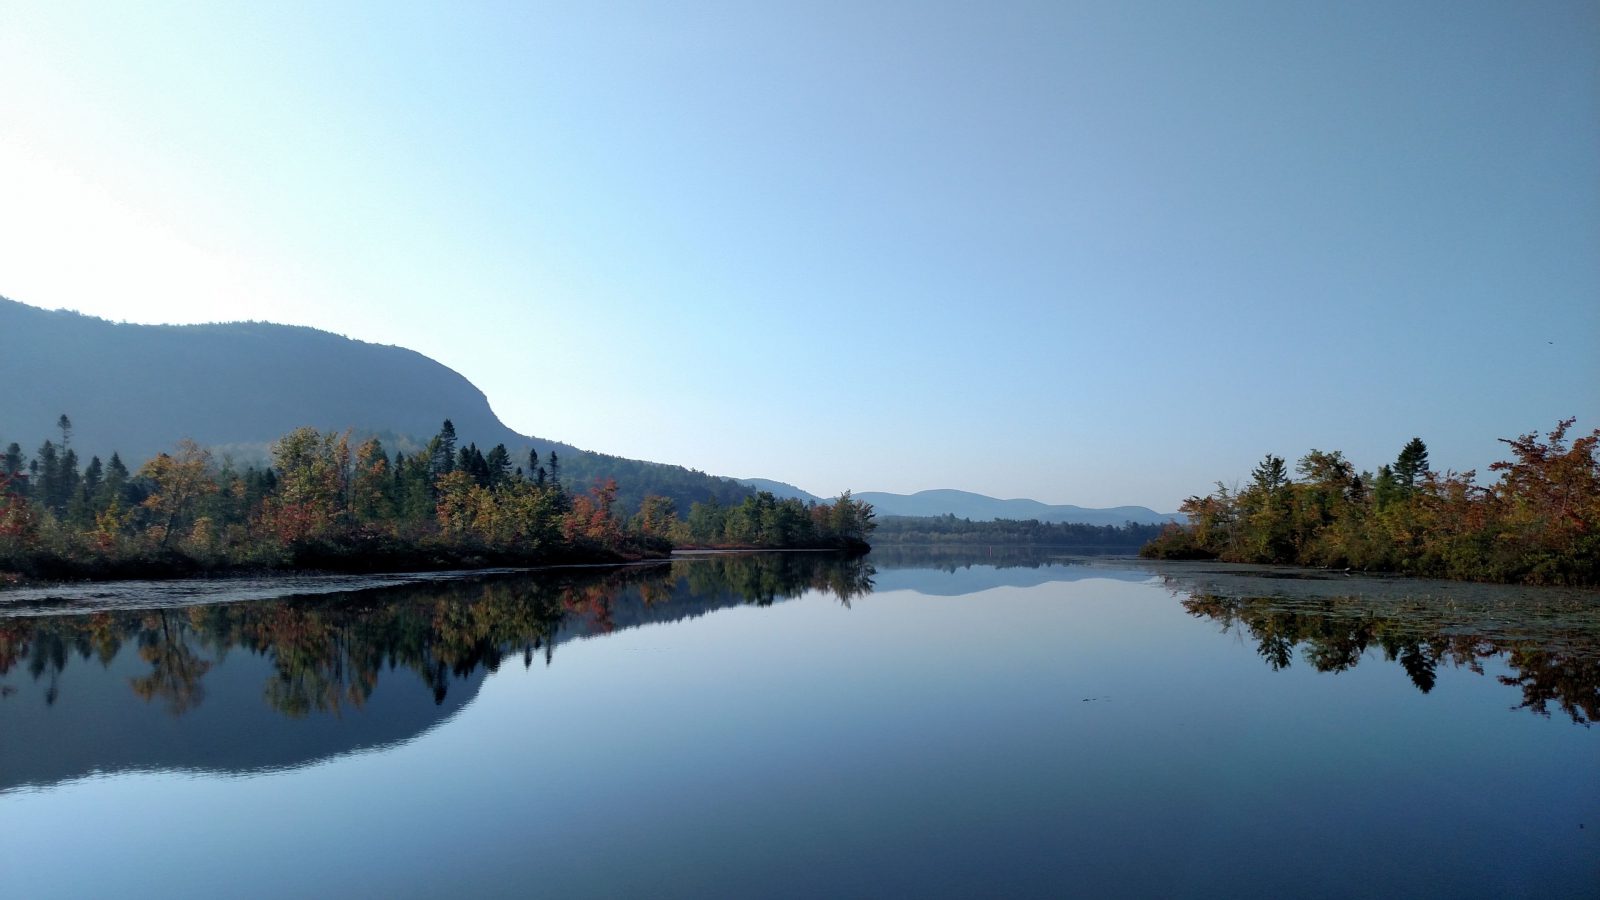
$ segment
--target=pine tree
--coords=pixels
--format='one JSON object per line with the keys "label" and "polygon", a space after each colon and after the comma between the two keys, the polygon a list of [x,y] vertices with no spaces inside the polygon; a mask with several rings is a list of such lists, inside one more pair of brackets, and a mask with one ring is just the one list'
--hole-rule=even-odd
{"label": "pine tree", "polygon": [[1409,493],[1417,487],[1420,480],[1426,476],[1429,470],[1428,450],[1420,437],[1415,437],[1404,446],[1397,459],[1393,470],[1402,492]]}
{"label": "pine tree", "polygon": [[36,454],[33,483],[34,499],[40,506],[57,512],[65,504],[62,492],[61,461],[57,446],[51,440],[46,440],[40,447]]}
{"label": "pine tree", "polygon": [[1353,504],[1359,506],[1365,503],[1367,491],[1366,483],[1361,474],[1351,476],[1346,493],[1347,499]]}
{"label": "pine tree", "polygon": [[96,506],[103,478],[103,466],[98,456],[93,456],[72,496],[68,509],[68,520],[82,528],[93,526],[95,514],[100,511]]}
{"label": "pine tree", "polygon": [[117,452],[113,452],[105,467],[104,479],[94,503],[97,512],[103,512],[115,504],[125,510],[135,507],[142,500],[135,485],[131,483],[131,475]]}
{"label": "pine tree", "polygon": [[499,487],[509,480],[512,467],[508,450],[502,442],[491,449],[486,459],[489,488]]}
{"label": "pine tree", "polygon": [[81,479],[76,451],[66,448],[58,465],[58,474],[59,484],[57,488],[59,499],[58,513],[65,514],[73,499],[77,495]]}
{"label": "pine tree", "polygon": [[449,473],[455,469],[457,436],[452,421],[445,418],[440,431],[430,443],[431,457],[431,472],[435,478]]}
{"label": "pine tree", "polygon": [[14,477],[22,474],[26,467],[23,453],[18,443],[12,442],[7,447],[4,454],[0,456],[0,473],[10,477]]}
{"label": "pine tree", "polygon": [[1265,457],[1252,472],[1252,478],[1255,486],[1272,495],[1288,483],[1287,471],[1285,461],[1281,458],[1269,453]]}
{"label": "pine tree", "polygon": [[98,455],[91,457],[90,465],[85,470],[82,482],[83,492],[91,496],[97,493],[104,478],[104,467]]}

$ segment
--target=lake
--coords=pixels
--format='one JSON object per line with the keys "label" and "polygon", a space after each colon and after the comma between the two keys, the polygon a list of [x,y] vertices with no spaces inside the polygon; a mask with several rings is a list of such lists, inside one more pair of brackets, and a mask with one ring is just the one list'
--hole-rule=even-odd
{"label": "lake", "polygon": [[1444,583],[1214,564],[899,549],[849,561],[820,553],[710,555],[651,565],[415,576],[136,583],[0,592],[0,882],[7,897],[976,896],[1600,896],[1600,666],[1600,593]]}

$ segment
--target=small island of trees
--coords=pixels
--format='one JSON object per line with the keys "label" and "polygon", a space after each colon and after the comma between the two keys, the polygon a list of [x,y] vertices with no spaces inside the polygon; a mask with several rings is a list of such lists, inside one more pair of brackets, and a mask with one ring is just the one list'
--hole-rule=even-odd
{"label": "small island of trees", "polygon": [[756,492],[737,505],[695,502],[683,520],[670,497],[646,496],[632,513],[618,508],[616,480],[602,479],[580,493],[562,481],[558,454],[531,452],[521,466],[502,443],[484,452],[474,444],[460,445],[449,419],[420,451],[390,455],[376,437],[352,445],[350,434],[299,428],[272,443],[270,465],[240,467],[187,439],[131,471],[118,454],[81,465],[71,441],[72,421],[63,414],[57,424],[61,441],[45,440],[31,459],[13,442],[0,455],[0,577],[95,578],[168,576],[202,572],[295,569],[369,571],[627,560],[659,556],[681,547],[806,548],[864,551],[874,523],[871,506],[845,494],[831,503],[802,503]]}
{"label": "small island of trees", "polygon": [[1500,478],[1488,487],[1477,484],[1475,471],[1439,473],[1430,469],[1427,446],[1419,437],[1407,442],[1392,465],[1359,474],[1341,452],[1310,451],[1296,464],[1297,481],[1290,478],[1284,459],[1269,453],[1255,468],[1248,486],[1231,489],[1219,482],[1215,493],[1188,498],[1180,508],[1189,524],[1171,526],[1140,551],[1146,557],[1308,565],[1481,581],[1536,584],[1600,585],[1600,430],[1568,442],[1568,433],[1576,420],[1567,418],[1542,438],[1535,432],[1505,440],[1513,458],[1490,465]]}

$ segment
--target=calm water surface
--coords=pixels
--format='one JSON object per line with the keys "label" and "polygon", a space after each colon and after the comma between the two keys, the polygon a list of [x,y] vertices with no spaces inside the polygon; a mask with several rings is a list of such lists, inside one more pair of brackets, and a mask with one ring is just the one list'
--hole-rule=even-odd
{"label": "calm water surface", "polygon": [[814,554],[723,556],[636,567],[398,578],[228,581],[0,593],[0,892],[12,897],[99,896],[1020,896],[1600,896],[1600,669],[1600,594],[1332,576],[1214,565],[895,551],[851,562]]}

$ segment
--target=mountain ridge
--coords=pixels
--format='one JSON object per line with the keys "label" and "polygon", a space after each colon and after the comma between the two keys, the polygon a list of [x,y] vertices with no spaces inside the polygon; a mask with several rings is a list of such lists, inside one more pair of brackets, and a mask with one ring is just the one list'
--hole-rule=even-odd
{"label": "mountain ridge", "polygon": [[73,420],[72,445],[82,460],[118,451],[130,467],[169,449],[182,437],[236,456],[241,463],[264,458],[271,442],[300,426],[382,437],[389,450],[415,451],[451,419],[462,445],[477,443],[482,451],[504,442],[515,465],[526,465],[529,449],[559,453],[563,480],[582,491],[596,478],[615,477],[619,483],[618,502],[631,509],[647,491],[673,497],[684,511],[695,500],[740,501],[750,490],[733,481],[676,465],[636,460],[581,449],[565,442],[521,434],[502,423],[485,394],[463,375],[415,350],[357,340],[306,326],[253,322],[176,325],[123,324],[74,312],[46,310],[0,296],[0,358],[28,389],[0,391],[0,446],[15,440],[30,454],[42,439],[60,439],[53,426],[63,412]]}
{"label": "mountain ridge", "polygon": [[[1106,508],[1092,508],[1066,504],[1048,504],[1028,498],[1003,499],[957,489],[930,489],[908,494],[869,491],[852,493],[853,498],[871,503],[879,516],[931,517],[948,515],[975,520],[1011,519],[1047,522],[1098,525],[1121,525],[1129,521],[1141,524],[1154,524],[1182,520],[1180,514],[1159,512],[1143,506],[1122,506]],[[818,501],[823,499],[791,484],[768,479],[742,478],[738,482],[754,489],[769,491],[776,496]]]}

